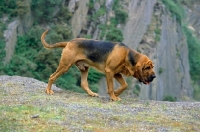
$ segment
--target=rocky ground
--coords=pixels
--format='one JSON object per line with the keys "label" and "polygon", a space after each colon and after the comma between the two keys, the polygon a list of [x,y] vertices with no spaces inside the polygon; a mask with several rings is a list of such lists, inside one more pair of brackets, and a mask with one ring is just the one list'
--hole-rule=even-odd
{"label": "rocky ground", "polygon": [[122,98],[122,101],[114,102],[105,97],[89,97],[88,95],[76,93],[59,89],[55,86],[53,87],[55,94],[50,96],[45,94],[44,91],[47,84],[34,79],[16,76],[0,76],[0,130],[4,132],[5,131],[52,131],[75,132],[73,131],[110,132],[121,132],[144,131],[167,132],[165,131],[174,132],[184,132],[192,131],[196,132],[200,131],[200,102],[177,102],[173,103],[169,102],[155,101],[145,100],[147,101],[141,101],[131,98]]}

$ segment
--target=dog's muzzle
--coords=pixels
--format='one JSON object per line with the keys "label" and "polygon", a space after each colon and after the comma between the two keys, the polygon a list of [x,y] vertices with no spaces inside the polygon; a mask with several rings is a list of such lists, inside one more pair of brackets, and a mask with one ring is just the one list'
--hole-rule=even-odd
{"label": "dog's muzzle", "polygon": [[144,84],[148,84],[153,81],[154,78],[156,78],[155,74],[150,75],[147,79],[148,80],[144,80],[144,81],[140,79],[139,80],[138,78],[139,82],[143,82]]}
{"label": "dog's muzzle", "polygon": [[156,78],[155,74],[152,74],[152,75],[148,77],[148,82],[152,82],[154,78]]}

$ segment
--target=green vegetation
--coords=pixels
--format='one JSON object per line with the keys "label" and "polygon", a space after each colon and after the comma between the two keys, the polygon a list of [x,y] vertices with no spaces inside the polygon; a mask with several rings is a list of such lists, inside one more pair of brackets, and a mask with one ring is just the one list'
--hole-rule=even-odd
{"label": "green vegetation", "polygon": [[161,67],[159,67],[159,72],[158,70],[159,74],[161,74],[166,70]]}
{"label": "green vegetation", "polygon": [[115,17],[110,18],[107,23],[101,23],[99,18],[105,16],[106,12],[105,2],[100,2],[101,5],[100,6],[99,10],[96,11],[94,8],[94,1],[92,0],[90,0],[90,3],[88,4],[89,8],[89,14],[91,14],[91,16],[89,16],[89,19],[93,21],[94,23],[98,25],[99,29],[101,30],[100,39],[105,39],[109,41],[123,41],[123,35],[121,30],[117,28],[117,25],[120,24],[125,24],[127,20],[128,16],[127,12],[125,10],[124,12],[124,7],[122,6],[120,1],[118,0],[114,1],[113,8],[115,16]]}
{"label": "green vegetation", "polygon": [[155,34],[156,34],[155,38],[156,42],[159,42],[160,41],[161,29],[157,28],[156,30],[155,28]]}
{"label": "green vegetation", "polygon": [[200,80],[200,56],[199,52],[200,50],[200,41],[193,35],[192,31],[191,31],[186,27],[184,27],[184,31],[186,36],[189,49],[189,58],[190,68],[190,72],[192,79],[196,81]]}
{"label": "green vegetation", "polygon": [[140,88],[141,89],[139,85],[137,84],[136,84],[133,90],[133,93],[138,96],[139,96],[140,92]]}
{"label": "green vegetation", "polygon": [[16,15],[15,9],[17,8],[16,1],[17,0],[1,0],[0,3],[0,18],[3,17],[4,14],[9,15],[11,17],[16,16]]}
{"label": "green vegetation", "polygon": [[121,9],[119,9],[115,11],[115,17],[118,21],[120,23],[125,24],[127,20],[128,16],[127,12]]}
{"label": "green vegetation", "polygon": [[117,28],[114,29],[110,29],[112,30],[108,31],[106,36],[106,40],[111,40],[117,42],[122,42],[123,40],[123,35],[121,30],[119,29],[115,29]]}
{"label": "green vegetation", "polygon": [[[41,23],[53,21],[51,20],[55,17],[56,17],[54,12],[55,12],[57,7],[61,7],[62,1],[63,0],[55,0],[57,1],[53,0],[32,0],[31,7],[31,11],[33,11],[34,17],[36,23]],[[62,13],[62,10],[61,11]]]}
{"label": "green vegetation", "polygon": [[113,5],[113,9],[115,13],[115,18],[118,22],[119,23],[125,24],[127,20],[128,16],[127,12],[125,10],[124,12],[124,7],[122,6],[121,1],[117,0],[115,0]]}
{"label": "green vegetation", "polygon": [[167,9],[171,12],[173,16],[171,17],[175,16],[177,21],[181,24],[182,22],[182,20],[184,16],[184,10],[182,6],[180,4],[179,0],[162,0],[162,1],[165,5]]}
{"label": "green vegetation", "polygon": [[176,102],[177,100],[177,98],[172,96],[173,95],[168,95],[164,97],[163,100],[164,101]]}

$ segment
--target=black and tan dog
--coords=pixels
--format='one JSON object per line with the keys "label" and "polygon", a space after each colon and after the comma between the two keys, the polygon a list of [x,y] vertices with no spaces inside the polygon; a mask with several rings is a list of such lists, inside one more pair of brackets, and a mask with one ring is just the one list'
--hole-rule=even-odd
{"label": "black and tan dog", "polygon": [[[134,50],[129,48],[122,43],[118,42],[112,42],[93,40],[92,39],[78,38],[72,40],[68,42],[59,42],[52,45],[48,44],[45,40],[45,35],[47,34],[48,30],[42,34],[41,39],[42,43],[45,48],[50,48],[50,49],[59,47],[64,48],[61,57],[59,65],[56,71],[50,76],[46,90],[46,94],[53,94],[51,87],[54,82],[59,76],[68,71],[69,68],[74,64],[80,69],[81,73],[81,87],[91,96],[98,96],[98,94],[91,91],[88,85],[87,79],[89,67],[93,67],[104,73],[105,73],[107,82],[108,89],[108,93],[111,99],[115,101],[116,100],[120,100],[119,95],[127,88],[127,84],[122,76],[122,74],[126,76],[132,76],[136,78],[141,82],[145,84],[149,84],[156,76],[153,70],[153,64],[151,60],[146,56]],[[114,78],[122,85],[114,92],[113,83],[113,78]]]}

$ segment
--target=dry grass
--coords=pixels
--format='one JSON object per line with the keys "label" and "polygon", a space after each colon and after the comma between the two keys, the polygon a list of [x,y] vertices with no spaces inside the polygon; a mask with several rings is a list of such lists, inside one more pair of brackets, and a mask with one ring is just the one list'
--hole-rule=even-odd
{"label": "dry grass", "polygon": [[54,87],[55,94],[51,96],[45,94],[44,91],[46,84],[33,79],[18,77],[12,77],[4,76],[0,78],[0,130],[3,131],[54,131],[83,131],[106,132],[122,132],[131,131],[135,132],[142,131],[146,132],[147,131],[181,131],[179,132],[188,131],[200,131],[200,103],[184,102],[175,103],[152,101],[139,101],[134,99],[126,98],[118,102],[113,102],[106,98],[101,97],[97,98],[90,97],[85,94],[74,93],[69,91],[64,91]]}

